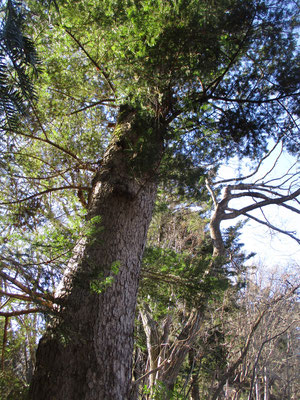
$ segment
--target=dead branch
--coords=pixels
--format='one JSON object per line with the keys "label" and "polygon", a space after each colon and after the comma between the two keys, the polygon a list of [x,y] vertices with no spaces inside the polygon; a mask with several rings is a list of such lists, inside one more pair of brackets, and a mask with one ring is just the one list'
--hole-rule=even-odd
{"label": "dead branch", "polygon": [[[268,221],[263,211],[263,208],[270,205],[277,205],[285,208],[294,213],[300,214],[300,208],[286,203],[293,200],[295,204],[300,204],[298,198],[300,195],[300,189],[298,183],[298,173],[290,173],[295,164],[289,168],[287,172],[279,177],[270,179],[266,182],[263,181],[274,169],[282,153],[282,146],[279,154],[276,158],[268,172],[261,178],[249,183],[242,183],[240,182],[254,176],[258,171],[263,162],[275,149],[279,143],[279,139],[271,150],[260,161],[254,172],[246,176],[239,178],[234,178],[213,182],[206,179],[206,187],[213,200],[215,208],[210,221],[210,232],[214,247],[213,257],[225,256],[225,249],[220,226],[222,221],[236,218],[240,216],[244,216],[268,227],[273,230],[286,235],[295,240],[300,244],[300,239],[295,236],[293,232],[279,228]],[[250,205],[237,209],[229,206],[230,201],[244,198],[250,198],[254,201]],[[232,182],[233,181],[240,183],[225,186],[222,198],[219,201],[215,195],[214,186],[221,184]],[[262,220],[249,213],[259,208],[262,212],[265,220]],[[278,182],[275,186],[274,182]]]}

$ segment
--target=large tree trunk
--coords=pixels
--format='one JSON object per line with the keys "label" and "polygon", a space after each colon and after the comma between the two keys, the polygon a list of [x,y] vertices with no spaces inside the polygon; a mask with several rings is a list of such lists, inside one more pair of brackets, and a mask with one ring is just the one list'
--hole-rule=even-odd
{"label": "large tree trunk", "polygon": [[[157,183],[155,177],[162,151],[162,129],[154,118],[143,118],[139,112],[126,110],[121,116],[111,144],[106,152],[102,165],[94,180],[91,204],[88,218],[90,222],[90,231],[77,247],[57,294],[60,306],[56,322],[41,340],[38,348],[36,369],[30,390],[30,400],[124,400],[130,398],[134,321],[141,260],[156,195]],[[94,217],[101,217],[100,223]]]}

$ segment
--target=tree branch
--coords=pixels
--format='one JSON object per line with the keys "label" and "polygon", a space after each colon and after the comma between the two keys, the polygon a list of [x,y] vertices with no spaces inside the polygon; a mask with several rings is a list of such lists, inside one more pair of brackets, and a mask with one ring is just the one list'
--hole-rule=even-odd
{"label": "tree branch", "polygon": [[250,211],[269,205],[273,205],[273,204],[277,205],[281,205],[285,202],[293,199],[300,195],[300,188],[293,193],[289,195],[283,196],[279,198],[265,200],[260,202],[243,208],[239,210],[235,210],[230,213],[224,214],[222,218],[224,220],[236,218],[237,216],[244,215],[249,211]]}
{"label": "tree branch", "polygon": [[292,234],[292,233],[281,229],[269,223],[259,219],[251,215],[252,214],[245,213],[244,215],[251,219],[252,219],[261,224],[264,225],[273,230],[286,235],[293,239],[299,244],[300,244],[300,239],[299,239]]}
{"label": "tree branch", "polygon": [[[54,147],[68,155],[72,158],[76,160],[81,166],[85,166],[85,169],[89,169],[88,164],[79,159],[74,153],[57,144],[50,140],[45,138],[45,139],[31,134],[27,134],[23,132],[3,127],[5,128],[1,128],[7,132],[14,133],[18,135],[26,137],[30,139],[37,140],[48,144]],[[94,168],[92,171],[94,172]]]}
{"label": "tree branch", "polygon": [[212,188],[210,184],[208,179],[205,180],[205,181],[207,189],[208,189],[209,193],[210,193],[213,200],[213,202],[216,208],[218,204],[217,201],[216,197]]}
{"label": "tree branch", "polygon": [[20,310],[9,312],[1,312],[0,310],[0,316],[7,317],[12,317],[16,316],[23,315],[40,312],[45,312],[45,310],[40,308],[33,308],[31,309],[24,310]]}
{"label": "tree branch", "polygon": [[151,370],[133,382],[132,385],[136,385],[148,376],[152,374],[153,374],[161,369],[168,361],[167,359],[165,360],[156,368],[152,370]]}
{"label": "tree branch", "polygon": [[273,340],[282,335],[289,330],[289,329],[295,322],[294,320],[289,326],[279,333],[271,337],[264,340],[261,345],[254,364],[253,368],[253,372],[252,376],[250,389],[249,393],[248,400],[251,400],[252,396],[253,386],[254,385],[255,373],[258,362],[262,351],[264,346],[269,342]]}
{"label": "tree branch", "polygon": [[116,93],[115,87],[114,86],[110,80],[109,78],[109,74],[106,71],[103,66],[99,65],[91,56],[84,47],[81,43],[70,31],[67,27],[64,27],[65,30],[68,35],[76,42],[79,47],[96,68],[97,70],[101,72],[108,84],[114,94]]}
{"label": "tree branch", "polygon": [[5,316],[4,330],[3,334],[2,349],[2,354],[1,367],[2,371],[4,371],[4,367],[5,353],[5,349],[7,341],[7,335],[8,327],[9,317],[7,316]]}
{"label": "tree branch", "polygon": [[88,187],[84,187],[72,185],[68,186],[66,186],[55,188],[48,189],[38,193],[32,195],[22,199],[9,202],[6,202],[0,203],[0,205],[7,205],[23,203],[24,202],[43,195],[49,193],[56,191],[58,191],[68,189],[76,189],[87,190],[91,189]]}
{"label": "tree branch", "polygon": [[[79,109],[68,114],[69,115],[73,115],[79,113],[88,109],[94,107],[98,105],[108,105],[103,102],[114,102],[115,100],[116,99],[104,98],[106,99],[102,99],[91,104],[85,106]],[[112,107],[118,107],[115,105],[109,105]]]}
{"label": "tree branch", "polygon": [[282,138],[280,136],[275,144],[267,154],[263,157],[261,159],[258,164],[256,168],[253,172],[246,176],[239,178],[231,178],[223,180],[220,180],[216,182],[214,182],[214,185],[228,183],[234,181],[240,181],[245,180],[252,177],[253,176],[259,171],[259,169],[263,162],[265,160],[269,157],[278,145]]}
{"label": "tree branch", "polygon": [[278,102],[278,101],[287,97],[300,95],[300,93],[298,92],[290,94],[279,96],[275,98],[268,99],[262,100],[255,100],[247,99],[231,98],[215,96],[210,96],[211,99],[220,101],[229,102],[235,102],[239,104],[249,103],[254,104],[261,104],[273,102]]}
{"label": "tree branch", "polygon": [[218,397],[222,389],[226,382],[232,375],[235,371],[236,369],[242,362],[246,356],[248,352],[251,341],[252,338],[259,325],[267,310],[268,309],[264,309],[262,313],[259,315],[254,324],[252,327],[251,331],[248,336],[243,350],[239,358],[234,362],[232,366],[228,368],[227,372],[219,379],[219,384],[212,396],[212,400],[216,400]]}
{"label": "tree branch", "polygon": [[44,303],[42,304],[48,306],[46,307],[51,307],[54,300],[53,296],[50,295],[46,293],[38,293],[33,291],[15,278],[10,277],[9,275],[2,271],[0,271],[0,276],[5,280],[9,281],[19,289],[28,295],[32,300],[32,301],[36,300]]}
{"label": "tree branch", "polygon": [[53,305],[53,303],[48,300],[46,301],[39,295],[38,295],[34,297],[24,295],[15,293],[11,293],[3,291],[0,288],[0,295],[5,296],[10,298],[24,301],[29,302],[37,302],[46,307],[52,309]]}

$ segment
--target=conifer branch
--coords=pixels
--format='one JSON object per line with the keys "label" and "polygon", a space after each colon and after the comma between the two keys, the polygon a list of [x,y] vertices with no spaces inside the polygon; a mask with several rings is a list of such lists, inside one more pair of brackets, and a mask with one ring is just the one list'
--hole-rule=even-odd
{"label": "conifer branch", "polygon": [[67,27],[64,27],[65,30],[68,35],[76,42],[79,47],[96,68],[97,70],[101,72],[106,81],[114,94],[116,94],[116,90],[114,86],[109,77],[109,75],[103,66],[102,66],[96,62],[81,43],[71,32]]}
{"label": "conifer branch", "polygon": [[51,188],[38,193],[36,193],[32,195],[25,198],[13,201],[8,202],[4,202],[0,203],[0,206],[3,205],[19,204],[33,199],[37,197],[39,197],[52,192],[64,190],[69,189],[79,189],[87,191],[91,189],[89,187],[85,187],[73,185],[68,185],[70,186],[64,186],[55,188]]}

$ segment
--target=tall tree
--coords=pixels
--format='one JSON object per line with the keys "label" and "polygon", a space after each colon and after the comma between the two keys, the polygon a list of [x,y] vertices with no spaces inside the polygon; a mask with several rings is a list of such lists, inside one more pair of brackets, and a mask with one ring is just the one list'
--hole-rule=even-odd
{"label": "tall tree", "polygon": [[[294,133],[297,93],[293,3],[282,1],[224,0],[217,2],[193,0],[79,1],[61,1],[51,21],[51,29],[44,30],[51,17],[41,4],[27,1],[32,13],[31,33],[40,39],[40,53],[45,63],[45,72],[40,82],[39,105],[18,127],[7,127],[1,144],[6,161],[1,166],[9,175],[1,181],[4,213],[15,220],[15,229],[30,221],[39,232],[45,232],[45,219],[67,224],[67,198],[75,211],[78,205],[69,191],[74,191],[87,210],[87,221],[84,233],[76,245],[54,299],[55,313],[51,327],[39,344],[36,368],[30,391],[31,399],[130,399],[134,320],[141,261],[159,182],[172,182],[178,197],[189,192],[199,198],[208,163],[217,163],[220,157],[236,152],[253,156],[264,150],[268,136],[279,137],[293,150],[297,139]],[[45,265],[47,261],[37,262],[37,250],[29,245],[34,235],[32,227],[30,232],[14,240],[15,247],[26,239],[36,266]],[[41,291],[36,279],[43,273],[38,267],[29,281],[32,290]],[[16,257],[4,242],[10,265],[16,265]],[[28,259],[28,251],[22,252],[21,260]],[[70,249],[75,241],[70,233]],[[11,232],[6,230],[5,235],[11,237]]]}

